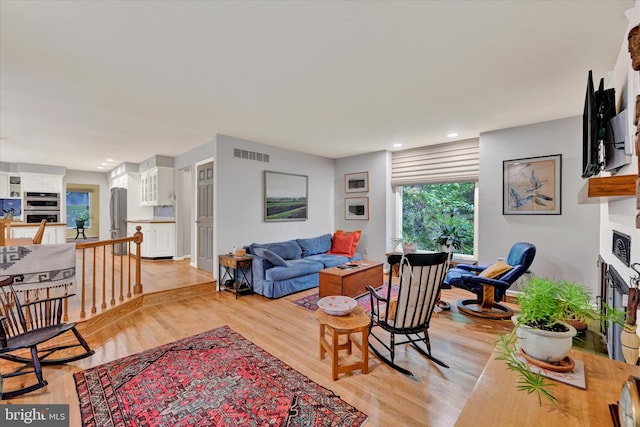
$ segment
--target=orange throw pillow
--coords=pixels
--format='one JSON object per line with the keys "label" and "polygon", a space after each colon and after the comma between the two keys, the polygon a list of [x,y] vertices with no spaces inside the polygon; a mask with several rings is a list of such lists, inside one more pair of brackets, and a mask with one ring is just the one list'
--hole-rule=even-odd
{"label": "orange throw pillow", "polygon": [[328,253],[331,254],[338,254],[347,256],[351,258],[355,255],[357,246],[361,235],[361,231],[347,232],[341,230],[337,230],[334,234],[332,240],[332,246]]}
{"label": "orange throw pillow", "polygon": [[353,257],[355,255],[359,242],[361,235],[361,230],[357,230],[348,232],[343,230],[338,230],[337,229],[336,234],[343,234],[348,235],[355,236],[352,241],[352,246],[349,257]]}

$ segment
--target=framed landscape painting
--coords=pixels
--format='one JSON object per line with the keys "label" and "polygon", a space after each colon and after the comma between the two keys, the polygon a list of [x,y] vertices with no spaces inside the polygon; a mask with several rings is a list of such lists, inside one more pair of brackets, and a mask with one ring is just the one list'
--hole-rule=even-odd
{"label": "framed landscape painting", "polygon": [[503,215],[519,215],[523,214],[536,215],[561,215],[561,174],[562,158],[561,154],[554,155],[519,159],[503,161]]}
{"label": "framed landscape painting", "polygon": [[369,192],[369,176],[368,172],[361,172],[357,173],[345,174],[345,193]]}
{"label": "framed landscape painting", "polygon": [[308,210],[308,176],[269,171],[264,171],[264,219],[266,222],[289,221],[302,221],[307,220]]}
{"label": "framed landscape painting", "polygon": [[359,197],[357,198],[345,198],[345,220],[369,220],[369,201],[368,197]]}

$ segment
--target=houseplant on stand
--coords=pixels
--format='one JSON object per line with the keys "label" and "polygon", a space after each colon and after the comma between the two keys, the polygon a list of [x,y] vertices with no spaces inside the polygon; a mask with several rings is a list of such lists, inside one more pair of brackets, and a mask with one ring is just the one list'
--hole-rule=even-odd
{"label": "houseplant on stand", "polygon": [[436,250],[452,253],[456,250],[458,250],[462,247],[464,235],[463,230],[457,225],[453,213],[446,218],[441,219],[438,233],[435,238]]}
{"label": "houseplant on stand", "polygon": [[[611,320],[622,325],[624,320],[622,312],[606,306],[604,311],[592,306],[590,294],[581,285],[567,281],[554,281],[549,279],[534,277],[529,282],[518,297],[520,312],[512,317],[515,327],[510,334],[499,337],[498,350],[499,354],[497,358],[507,362],[507,368],[518,373],[518,389],[536,394],[540,405],[543,396],[555,403],[555,398],[550,388],[554,385],[539,373],[534,373],[527,362],[518,356],[518,348],[530,357],[544,363],[558,364],[565,361],[577,331],[566,321],[572,319],[587,323],[594,321],[605,322]],[[548,341],[554,342],[547,346]]]}
{"label": "houseplant on stand", "polygon": [[392,245],[396,248],[400,248],[403,253],[415,253],[419,249],[420,233],[415,231],[411,229],[402,229],[401,237],[397,237],[392,239]]}
{"label": "houseplant on stand", "polygon": [[77,214],[74,219],[77,228],[84,228],[86,222],[91,218],[87,209]]}

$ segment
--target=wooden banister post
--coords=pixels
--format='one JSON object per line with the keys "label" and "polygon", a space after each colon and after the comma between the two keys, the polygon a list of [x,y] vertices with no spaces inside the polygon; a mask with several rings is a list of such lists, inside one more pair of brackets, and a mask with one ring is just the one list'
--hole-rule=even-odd
{"label": "wooden banister post", "polygon": [[134,235],[135,239],[134,241],[136,245],[136,263],[135,267],[136,271],[135,273],[136,277],[136,281],[134,285],[134,294],[143,294],[143,286],[141,282],[141,244],[143,241],[143,234],[141,231],[141,226],[136,226],[136,231]]}

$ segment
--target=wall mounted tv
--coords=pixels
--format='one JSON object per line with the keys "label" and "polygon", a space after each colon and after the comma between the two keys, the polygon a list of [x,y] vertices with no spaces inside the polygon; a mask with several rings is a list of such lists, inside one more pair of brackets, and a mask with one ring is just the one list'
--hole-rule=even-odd
{"label": "wall mounted tv", "polygon": [[610,123],[611,119],[616,115],[615,108],[615,93],[614,89],[604,89],[604,79],[600,79],[598,91],[594,90],[592,71],[589,71],[584,105],[583,120],[583,167],[582,178],[588,178],[598,174],[601,170],[605,169],[605,144],[613,144],[613,141],[607,141],[607,138],[611,136]]}

